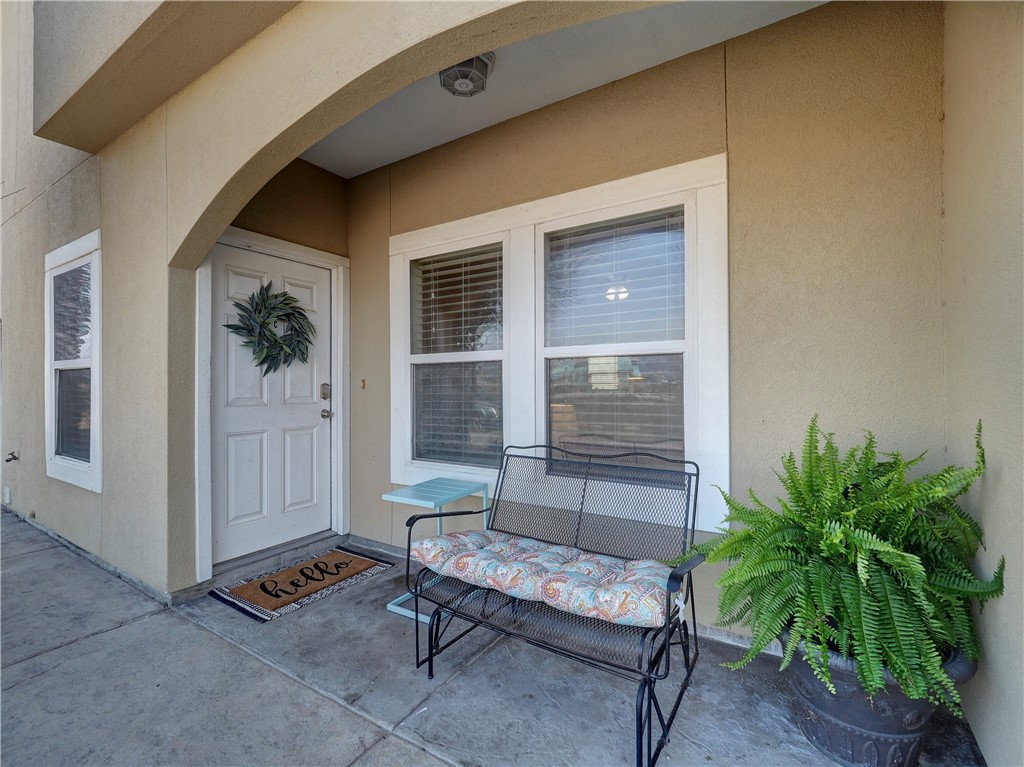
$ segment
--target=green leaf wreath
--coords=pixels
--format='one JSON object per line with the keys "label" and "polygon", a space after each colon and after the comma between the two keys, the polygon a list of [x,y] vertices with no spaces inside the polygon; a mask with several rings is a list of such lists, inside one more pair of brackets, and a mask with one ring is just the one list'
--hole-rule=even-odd
{"label": "green leaf wreath", "polygon": [[[251,347],[255,364],[263,367],[264,376],[279,369],[283,364],[286,368],[296,359],[303,363],[308,362],[308,352],[316,331],[305,311],[299,305],[298,299],[286,292],[271,293],[271,282],[269,282],[251,295],[246,302],[233,302],[238,312],[238,322],[225,324],[225,328],[244,339],[241,345]],[[276,332],[279,325],[284,332]]]}
{"label": "green leaf wreath", "polygon": [[800,466],[793,452],[783,458],[779,478],[787,494],[776,512],[751,492],[749,506],[724,493],[732,526],[723,536],[694,547],[710,561],[731,563],[719,579],[719,625],[746,624],[753,634],[750,649],[732,668],[744,666],[788,629],[781,669],[789,665],[799,648],[817,676],[834,693],[828,661],[830,649],[855,659],[861,686],[869,696],[883,690],[886,668],[909,698],[926,698],[960,715],[960,696],[942,666],[949,650],[957,646],[973,661],[980,655],[971,603],[982,603],[1002,593],[1005,561],[1001,559],[991,580],[978,579],[970,564],[983,540],[980,525],[955,502],[985,470],[980,423],[976,435],[977,459],[975,467],[951,467],[910,480],[907,471],[922,461],[924,454],[907,461],[899,452],[878,454],[874,436],[866,431],[865,442],[841,455],[833,435],[820,432],[816,416],[807,429]]}

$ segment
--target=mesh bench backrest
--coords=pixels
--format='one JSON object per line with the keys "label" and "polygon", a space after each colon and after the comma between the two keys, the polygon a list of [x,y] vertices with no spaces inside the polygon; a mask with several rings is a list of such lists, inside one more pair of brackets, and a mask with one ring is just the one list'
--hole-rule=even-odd
{"label": "mesh bench backrest", "polygon": [[628,559],[673,559],[692,544],[697,480],[697,465],[641,452],[596,456],[573,453],[549,446],[506,447],[489,522],[489,529]]}

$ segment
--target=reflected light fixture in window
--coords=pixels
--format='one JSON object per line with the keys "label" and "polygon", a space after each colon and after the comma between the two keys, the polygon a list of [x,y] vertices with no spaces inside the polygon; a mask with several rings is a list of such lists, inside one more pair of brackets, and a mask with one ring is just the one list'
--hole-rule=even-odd
{"label": "reflected light fixture in window", "polygon": [[625,300],[629,295],[629,290],[624,286],[621,285],[617,286],[608,287],[605,296],[608,301]]}

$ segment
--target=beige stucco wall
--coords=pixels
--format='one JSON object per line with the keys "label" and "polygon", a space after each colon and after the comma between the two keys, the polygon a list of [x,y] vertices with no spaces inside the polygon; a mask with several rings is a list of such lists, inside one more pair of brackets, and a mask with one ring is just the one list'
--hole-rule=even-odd
{"label": "beige stucco wall", "polygon": [[32,91],[34,123],[38,126],[47,121],[102,67],[161,6],[160,0],[143,0],[139,2],[116,4],[97,2],[73,2],[69,0],[55,0],[54,2],[32,3],[30,12],[34,14],[34,52],[33,62],[38,86]]}
{"label": "beige stucco wall", "polygon": [[234,0],[230,2],[202,0],[166,0],[111,3],[74,0],[50,0],[33,4],[35,19],[35,66],[38,86],[34,93],[34,123],[38,135],[91,152],[97,152],[173,95],[295,7],[298,0]]}
{"label": "beige stucco wall", "polygon": [[[158,592],[170,592],[195,582],[194,369],[195,269],[221,232],[271,179],[317,139],[391,93],[454,60],[564,26],[637,8],[636,3],[303,3],[102,147],[95,157],[33,136],[33,8],[28,3],[3,3],[3,257],[0,272],[0,310],[8,343],[4,351],[2,447],[22,451],[24,460],[5,466],[4,483],[13,487],[13,509],[30,515]],[[42,458],[43,403],[40,316],[44,253],[102,225],[104,292],[104,494],[91,494],[46,478]],[[130,31],[138,19],[99,34],[98,45],[117,50],[97,71],[117,69],[118,56],[142,39]],[[71,92],[79,81],[72,74],[57,84],[60,95]],[[138,8],[142,30],[155,15]],[[170,3],[168,20],[187,6]],[[94,68],[96,61],[82,59],[80,68]],[[339,237],[333,232],[330,249],[338,249]],[[41,74],[56,70],[41,62]]]}
{"label": "beige stucco wall", "polygon": [[[823,425],[846,438],[859,439],[862,427],[873,429],[884,447],[915,453],[933,447],[940,462],[944,437],[941,308],[942,15],[937,5],[830,5],[523,116],[352,181],[351,249],[353,288],[352,380],[368,379],[366,393],[353,386],[353,478],[353,532],[378,539],[390,527],[392,544],[403,545],[407,506],[383,504],[378,494],[389,487],[387,365],[388,300],[386,262],[387,236],[725,151],[729,159],[732,486],[741,495],[750,486],[772,499],[777,487],[772,470],[783,453],[797,448],[812,413],[820,413]],[[699,575],[703,620],[714,619],[714,571],[707,567]],[[458,206],[437,204],[454,196]]]}
{"label": "beige stucco wall", "polygon": [[[722,48],[715,46],[536,111],[392,165],[392,235],[585,187],[725,151],[725,90]],[[457,205],[438,205],[438,200],[449,198],[457,189]]]}
{"label": "beige stucco wall", "polygon": [[1018,3],[950,4],[946,5],[945,22],[944,224],[943,279],[946,396],[945,403],[949,462],[966,463],[973,459],[972,429],[979,418],[983,421],[988,470],[966,501],[984,528],[988,549],[978,556],[977,572],[989,576],[1000,556],[1006,556],[1006,595],[988,604],[978,620],[985,660],[965,693],[965,710],[990,766],[1024,765],[1024,698],[1020,695],[1024,678],[1024,600],[1022,596],[1024,549],[1024,423],[1024,168],[1024,6]]}
{"label": "beige stucco wall", "polygon": [[[169,383],[170,283],[164,255],[166,224],[166,167],[163,142],[167,125],[163,108],[146,118],[100,153],[101,178],[104,302],[109,316],[122,319],[104,324],[104,473],[103,558],[161,590],[167,590],[168,470]],[[186,306],[176,313],[175,321],[189,322],[194,310]]]}
{"label": "beige stucco wall", "polygon": [[727,44],[730,247],[731,392],[733,487],[740,492],[749,485],[773,499],[778,485],[772,472],[783,452],[798,450],[811,415],[819,412],[822,426],[847,444],[861,438],[861,428],[874,431],[882,449],[899,449],[911,455],[932,449],[932,465],[941,462],[944,431],[942,412],[941,260],[942,46],[941,8],[933,4],[856,4],[829,5]]}
{"label": "beige stucco wall", "polygon": [[44,297],[44,254],[100,227],[99,161],[89,155],[32,136],[32,5],[25,3],[0,4],[0,31],[4,53],[0,131],[2,135],[2,238],[0,244],[0,317],[3,321],[3,361],[0,415],[0,452],[17,451],[20,460],[0,465],[3,485],[13,488],[12,506],[40,523],[57,530],[79,546],[99,553],[102,547],[101,496],[68,484],[48,481],[45,476],[43,418],[44,342],[41,309]]}
{"label": "beige stucco wall", "polygon": [[338,255],[346,255],[348,247],[347,216],[347,181],[302,159],[295,159],[277,174],[249,201],[232,222],[233,226]]}
{"label": "beige stucco wall", "polygon": [[1,218],[5,223],[17,212],[39,198],[43,192],[88,158],[89,154],[33,137],[32,121],[33,65],[32,47],[33,31],[32,4],[4,2],[0,7],[2,11],[2,44],[0,50],[3,54],[2,81],[2,159],[3,165]]}

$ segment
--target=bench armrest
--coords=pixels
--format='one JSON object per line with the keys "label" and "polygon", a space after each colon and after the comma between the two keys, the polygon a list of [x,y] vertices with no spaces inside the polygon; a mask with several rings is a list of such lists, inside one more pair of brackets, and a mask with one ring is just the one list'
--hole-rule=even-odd
{"label": "bench armrest", "polygon": [[411,556],[413,528],[418,521],[429,519],[442,519],[444,518],[482,514],[491,509],[482,509],[478,510],[427,513],[412,515],[406,520],[407,532],[406,567],[406,583],[408,592],[412,592],[411,575]]}
{"label": "bench armrest", "polygon": [[696,567],[700,564],[705,561],[705,556],[701,554],[697,554],[674,568],[669,577],[668,586],[669,593],[678,592],[682,586],[685,577]]}

